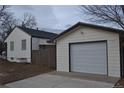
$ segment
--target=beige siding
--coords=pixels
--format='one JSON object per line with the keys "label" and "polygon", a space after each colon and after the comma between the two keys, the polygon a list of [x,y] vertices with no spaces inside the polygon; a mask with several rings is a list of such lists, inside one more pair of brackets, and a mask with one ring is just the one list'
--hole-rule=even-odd
{"label": "beige siding", "polygon": [[[87,27],[80,27],[74,31],[70,33],[68,33],[62,37],[57,40],[57,70],[60,71],[64,71],[68,72],[69,70],[69,43],[80,42],[94,41],[107,40],[108,52],[108,76],[120,77],[120,60],[119,43],[119,35],[116,33],[106,31],[102,30],[95,29]],[[83,35],[82,33],[83,31]]]}
{"label": "beige siding", "polygon": [[38,38],[33,37],[32,40],[32,50],[39,50],[39,45],[41,45],[44,44],[42,45],[49,44],[47,43],[48,39],[44,39]]}
{"label": "beige siding", "polygon": [[32,40],[32,50],[39,50],[39,45],[53,45],[55,43],[50,43],[46,42],[50,39],[37,38],[33,37]]}

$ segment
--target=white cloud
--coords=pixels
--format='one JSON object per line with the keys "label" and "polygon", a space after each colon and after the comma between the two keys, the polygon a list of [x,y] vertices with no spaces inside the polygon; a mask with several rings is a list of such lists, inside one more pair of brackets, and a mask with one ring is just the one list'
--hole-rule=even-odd
{"label": "white cloud", "polygon": [[15,16],[20,19],[24,12],[29,12],[33,14],[36,18],[38,23],[38,27],[41,28],[59,29],[62,29],[63,30],[74,24],[79,21],[83,21],[84,18],[83,17],[82,13],[80,11],[79,6],[73,5],[60,5],[56,6],[50,5],[52,6],[48,5],[42,5],[38,6],[34,5],[35,6],[31,5],[33,6],[29,5],[31,6],[27,5],[28,6],[21,5],[23,6],[13,6],[11,7],[11,11],[14,12]]}

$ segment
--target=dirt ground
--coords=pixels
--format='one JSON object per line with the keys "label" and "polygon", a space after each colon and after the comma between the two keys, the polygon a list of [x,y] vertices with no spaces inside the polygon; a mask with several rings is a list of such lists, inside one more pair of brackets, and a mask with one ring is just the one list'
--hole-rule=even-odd
{"label": "dirt ground", "polygon": [[[50,72],[55,70],[52,68],[50,68],[46,66],[37,65],[33,64],[19,63],[10,62],[3,60],[0,59],[0,85],[6,84],[11,82],[23,79],[34,76],[45,73]],[[117,88],[124,88],[124,79],[120,79],[115,85],[114,87]]]}
{"label": "dirt ground", "polygon": [[4,61],[0,59],[0,83],[1,85],[4,84],[19,80],[23,79],[37,75],[44,73],[45,73],[55,70],[51,68],[50,68],[46,66],[44,66],[32,64],[21,63],[20,65],[20,63],[16,63],[10,62],[4,60]]}

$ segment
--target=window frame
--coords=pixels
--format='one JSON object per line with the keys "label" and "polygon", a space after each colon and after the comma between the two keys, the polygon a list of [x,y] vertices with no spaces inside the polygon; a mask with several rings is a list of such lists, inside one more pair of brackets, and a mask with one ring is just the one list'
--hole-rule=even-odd
{"label": "window frame", "polygon": [[24,40],[21,40],[21,49],[22,51],[26,51],[26,47],[27,47],[26,43],[26,39],[22,39]]}
{"label": "window frame", "polygon": [[14,41],[10,41],[10,51],[14,51]]}

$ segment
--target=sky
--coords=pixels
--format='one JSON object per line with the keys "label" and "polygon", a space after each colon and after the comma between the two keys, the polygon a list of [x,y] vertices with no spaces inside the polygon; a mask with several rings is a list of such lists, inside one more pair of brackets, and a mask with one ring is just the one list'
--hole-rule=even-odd
{"label": "sky", "polygon": [[18,6],[20,5],[14,5],[16,6],[11,6],[10,9],[11,12],[13,12],[15,17],[19,19],[21,19],[23,14],[26,12],[28,12],[35,16],[36,19],[38,24],[38,28],[43,29],[41,28],[50,29],[57,29],[58,31],[58,32],[66,29],[71,26],[80,21],[84,21],[84,20],[83,16],[84,17],[80,10],[80,6],[74,5],[67,5],[69,6],[63,5],[58,6],[54,5],[56,6],[50,5],[52,6],[48,5],[33,5],[35,6],[28,5],[26,6],[22,5]]}
{"label": "sky", "polygon": [[[80,7],[82,6],[74,5],[14,5],[9,8],[9,10],[13,13],[16,18],[21,20],[22,17],[25,12],[28,12],[35,16],[37,22],[37,26],[39,29],[43,29],[48,30],[52,32],[60,33],[61,32],[73,25],[80,21],[82,22],[89,23],[93,23],[89,21],[91,20],[88,20],[89,16],[85,14],[81,8]],[[114,25],[109,23],[107,24],[99,24],[101,25],[108,26],[112,27]]]}

